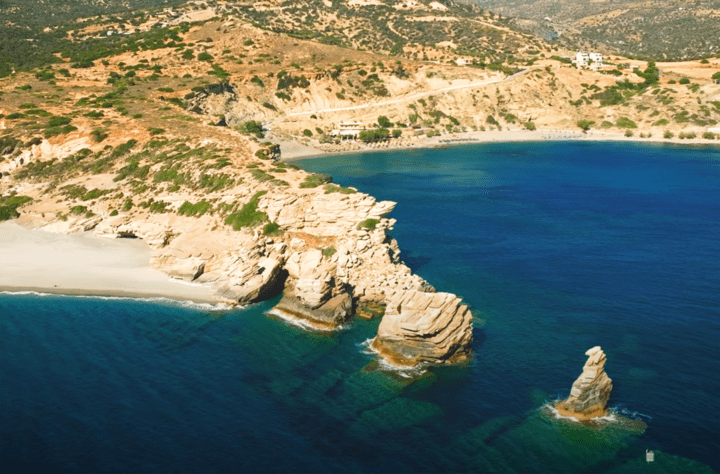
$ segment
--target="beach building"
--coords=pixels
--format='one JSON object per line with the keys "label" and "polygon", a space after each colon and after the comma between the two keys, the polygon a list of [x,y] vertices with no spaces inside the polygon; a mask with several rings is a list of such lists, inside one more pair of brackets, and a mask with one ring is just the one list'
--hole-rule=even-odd
{"label": "beach building", "polygon": [[338,137],[344,139],[357,139],[360,133],[368,128],[360,122],[350,121],[348,122],[342,122],[338,123],[337,128],[332,129],[330,135],[334,137]]}

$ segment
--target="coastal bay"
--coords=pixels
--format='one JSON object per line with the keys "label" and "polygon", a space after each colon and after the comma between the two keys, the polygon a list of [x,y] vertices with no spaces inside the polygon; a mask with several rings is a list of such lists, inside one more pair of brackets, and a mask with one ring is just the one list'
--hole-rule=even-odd
{"label": "coastal bay", "polygon": [[[138,470],[188,472],[242,469],[251,472],[437,472],[576,473],[595,469],[607,472],[716,472],[717,443],[714,439],[715,350],[719,334],[717,240],[720,217],[714,204],[720,196],[717,149],[610,143],[509,143],[320,158],[299,163],[308,170],[332,174],[337,182],[398,203],[391,215],[398,222],[390,234],[398,240],[401,260],[439,290],[460,294],[475,316],[472,362],[462,367],[397,370],[379,363],[368,345],[380,322],[356,318],[340,331],[319,333],[300,329],[268,315],[278,298],[233,311],[201,311],[139,301],[77,299],[0,294],[0,334],[13,334],[0,345],[2,360],[0,402],[14,435],[0,454],[15,466],[27,466],[28,460],[77,472]],[[566,396],[584,361],[586,349],[601,344],[614,387],[608,406],[611,415],[588,426],[557,417],[548,408]],[[655,464],[645,463],[645,449],[655,450]]]}

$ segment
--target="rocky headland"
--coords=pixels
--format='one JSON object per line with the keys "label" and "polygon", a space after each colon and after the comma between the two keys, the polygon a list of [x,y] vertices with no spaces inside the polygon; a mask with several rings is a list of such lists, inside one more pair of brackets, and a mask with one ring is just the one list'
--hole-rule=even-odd
{"label": "rocky headland", "polygon": [[[188,146],[169,141],[155,144],[132,141],[89,154],[86,140],[52,145],[47,142],[25,151],[2,168],[9,174],[2,183],[6,193],[23,193],[34,200],[23,207],[19,225],[62,234],[89,232],[102,238],[138,238],[151,247],[151,266],[176,279],[211,287],[220,302],[245,305],[284,295],[271,313],[316,330],[334,330],[351,320],[358,311],[364,317],[379,317],[388,308],[373,346],[391,363],[402,365],[461,362],[469,357],[472,338],[472,315],[458,297],[447,293],[439,293],[401,261],[399,245],[388,233],[396,222],[388,216],[396,203],[377,200],[369,195],[327,182],[330,178],[311,174],[269,158],[261,147],[263,159],[246,159],[247,152],[229,161],[224,156],[207,154],[223,162],[222,174],[209,174],[207,161],[182,157],[219,149],[220,143],[205,140]],[[48,187],[45,174],[53,164],[87,160],[88,165],[113,158],[123,162],[109,167],[102,173],[52,172],[54,180],[72,182],[58,188]],[[145,185],[124,179],[127,161],[134,170],[147,166]],[[220,179],[229,184],[214,191],[193,191],[197,181],[214,182]],[[157,185],[169,170],[173,181],[187,183],[175,192]],[[256,170],[282,171],[283,180],[266,181]],[[184,163],[182,178],[178,178],[174,158]],[[252,150],[256,145],[240,137],[241,148]],[[152,165],[161,158],[171,163]]]}
{"label": "rocky headland", "polygon": [[573,384],[570,396],[556,405],[556,410],[560,415],[574,418],[580,421],[585,421],[606,415],[606,407],[612,388],[612,381],[603,370],[607,359],[600,346],[595,346],[586,352],[588,359],[583,368],[583,372]]}

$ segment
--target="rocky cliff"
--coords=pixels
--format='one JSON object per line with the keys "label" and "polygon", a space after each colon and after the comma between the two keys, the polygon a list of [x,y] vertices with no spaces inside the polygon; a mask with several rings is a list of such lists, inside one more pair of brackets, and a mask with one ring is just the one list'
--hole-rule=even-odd
{"label": "rocky cliff", "polygon": [[368,305],[388,305],[374,347],[391,362],[400,365],[459,362],[467,358],[472,337],[472,318],[468,309],[456,296],[446,293],[435,293],[432,287],[400,261],[398,243],[387,234],[395,221],[386,217],[396,203],[380,201],[361,193],[352,194],[278,191],[260,197],[257,208],[267,214],[270,221],[278,223],[284,231],[282,235],[269,237],[251,229],[234,232],[208,216],[193,220],[173,215],[154,216],[146,221],[120,216],[94,220],[96,234],[107,237],[138,237],[146,241],[154,250],[153,265],[174,278],[210,284],[216,288],[220,300],[243,304],[264,300],[283,292],[283,297],[272,313],[289,319],[300,320],[303,325],[322,330],[335,329],[352,318],[356,307]]}
{"label": "rocky cliff", "polygon": [[583,421],[602,416],[606,413],[606,407],[612,388],[612,381],[604,371],[606,360],[605,354],[599,346],[595,346],[586,352],[588,359],[583,368],[583,372],[573,384],[570,396],[556,406],[557,412],[563,416],[568,416]]}

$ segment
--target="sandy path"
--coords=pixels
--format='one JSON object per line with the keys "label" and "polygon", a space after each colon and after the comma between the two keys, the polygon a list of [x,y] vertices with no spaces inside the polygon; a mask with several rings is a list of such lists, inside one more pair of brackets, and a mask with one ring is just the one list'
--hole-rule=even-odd
{"label": "sandy path", "polygon": [[312,110],[308,111],[291,113],[287,115],[265,123],[264,125],[268,126],[276,122],[280,122],[289,118],[312,114],[359,110],[378,107],[382,107],[394,104],[417,100],[417,99],[452,91],[483,86],[512,80],[531,71],[529,68],[513,75],[502,78],[494,78],[483,81],[460,85],[447,87],[431,91],[422,92],[399,98],[380,102],[360,105],[337,108]]}
{"label": "sandy path", "polygon": [[216,302],[211,288],[170,279],[167,275],[149,266],[150,250],[143,241],[135,239],[107,239],[85,234],[64,235],[37,230],[28,230],[12,222],[0,223],[0,290],[7,291],[31,290],[55,293],[115,296],[137,296],[141,297],[160,296],[178,300],[188,300],[196,302]]}

